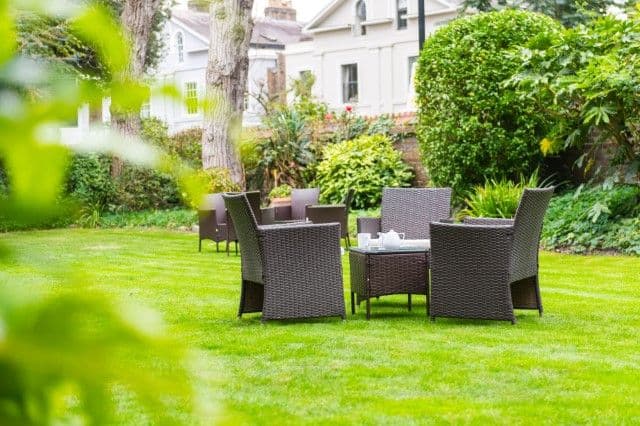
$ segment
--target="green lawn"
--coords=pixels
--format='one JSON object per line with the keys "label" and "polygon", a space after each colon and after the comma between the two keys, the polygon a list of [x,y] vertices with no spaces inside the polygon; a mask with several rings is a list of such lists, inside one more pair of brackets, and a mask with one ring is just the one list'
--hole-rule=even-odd
{"label": "green lawn", "polygon": [[[446,320],[429,323],[424,312],[424,299],[416,295],[414,312],[406,312],[405,297],[391,297],[372,302],[372,321],[365,321],[363,308],[344,322],[338,319],[260,324],[259,314],[236,319],[239,291],[239,257],[216,254],[213,245],[206,244],[204,253],[197,253],[197,238],[192,234],[162,231],[69,229],[0,235],[0,241],[11,246],[15,257],[0,270],[0,284],[25,288],[45,286],[53,291],[61,280],[54,265],[72,266],[84,272],[86,285],[80,291],[96,288],[133,303],[151,306],[161,312],[177,340],[203,354],[198,371],[201,399],[217,401],[220,420],[233,424],[315,424],[530,423],[565,424],[588,423],[640,423],[640,257],[587,257],[543,253],[541,257],[541,285],[545,314],[541,319],[536,312],[522,311],[517,314],[518,323]],[[348,294],[348,262],[345,262],[345,298]]]}

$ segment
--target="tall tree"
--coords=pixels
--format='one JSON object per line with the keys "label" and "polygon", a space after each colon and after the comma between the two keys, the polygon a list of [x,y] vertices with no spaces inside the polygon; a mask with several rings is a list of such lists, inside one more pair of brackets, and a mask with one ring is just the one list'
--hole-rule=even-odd
{"label": "tall tree", "polygon": [[[162,5],[162,0],[123,0],[120,16],[121,23],[131,43],[131,53],[130,64],[123,73],[127,74],[119,78],[124,81],[141,81],[148,62],[150,49],[154,34],[155,21]],[[126,102],[115,102],[115,92],[112,96],[111,118],[113,127],[123,135],[138,135],[141,127],[140,112],[140,105],[131,105]],[[112,164],[112,175],[119,176],[122,170],[122,161],[115,159]]]}
{"label": "tall tree", "polygon": [[207,98],[211,103],[205,111],[205,123],[202,144],[203,169],[220,168],[229,169],[233,182],[244,186],[244,178],[234,135],[238,135],[242,120],[249,62],[248,53],[253,25],[251,15],[253,0],[215,0],[210,3],[210,41],[208,63],[206,75],[207,89]]}

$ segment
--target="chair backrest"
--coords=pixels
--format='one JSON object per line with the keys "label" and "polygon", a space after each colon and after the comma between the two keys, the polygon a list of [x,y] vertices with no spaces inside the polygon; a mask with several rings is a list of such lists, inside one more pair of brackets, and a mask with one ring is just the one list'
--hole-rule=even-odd
{"label": "chair backrest", "polygon": [[304,220],[306,207],[308,205],[318,204],[320,190],[317,188],[309,188],[307,189],[293,189],[291,195],[291,219],[296,220]]}
{"label": "chair backrest", "polygon": [[536,275],[538,267],[538,259],[539,243],[545,214],[554,190],[554,188],[547,188],[525,189],[514,218],[514,229],[512,249],[510,263],[510,273],[512,281],[516,281]]}
{"label": "chair backrest", "polygon": [[213,193],[215,194],[210,194],[206,196],[211,204],[215,210],[217,223],[220,224],[226,224],[226,211],[225,202],[223,198],[221,193]]}
{"label": "chair backrest", "polygon": [[451,188],[384,188],[382,197],[381,214],[381,232],[387,232],[392,229],[397,232],[404,233],[407,239],[430,239],[430,223],[436,221],[450,217],[451,209]]}
{"label": "chair backrest", "polygon": [[262,260],[258,234],[258,224],[255,217],[248,200],[244,193],[235,194],[227,193],[222,195],[233,224],[240,245],[242,269],[242,276],[244,280],[260,283],[262,283]]}
{"label": "chair backrest", "polygon": [[249,191],[245,193],[247,198],[255,217],[258,224],[262,224],[262,218],[260,206],[261,202],[261,195],[260,191]]}
{"label": "chair backrest", "polygon": [[346,206],[346,210],[347,214],[347,216],[350,211],[350,208],[355,194],[355,190],[353,188],[349,188],[345,197],[343,200],[343,204]]}

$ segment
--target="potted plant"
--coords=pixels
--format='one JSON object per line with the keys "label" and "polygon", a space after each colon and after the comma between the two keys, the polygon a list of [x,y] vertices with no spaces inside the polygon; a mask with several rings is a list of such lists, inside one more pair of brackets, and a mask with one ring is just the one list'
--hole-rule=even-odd
{"label": "potted plant", "polygon": [[291,198],[292,186],[285,184],[274,187],[269,193],[269,198],[272,206],[276,206],[291,205]]}

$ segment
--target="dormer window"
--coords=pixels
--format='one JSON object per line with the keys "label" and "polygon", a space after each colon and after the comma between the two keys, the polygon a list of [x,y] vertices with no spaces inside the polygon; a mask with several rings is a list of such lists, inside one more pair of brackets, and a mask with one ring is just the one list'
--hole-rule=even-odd
{"label": "dormer window", "polygon": [[367,19],[366,2],[363,0],[359,0],[356,4],[356,21],[355,30],[356,34],[362,35],[366,35],[366,26],[362,24],[364,24]]}
{"label": "dormer window", "polygon": [[184,45],[183,34],[180,32],[178,32],[175,37],[176,45],[176,49],[178,61],[180,63],[184,62]]}
{"label": "dormer window", "polygon": [[397,4],[397,30],[407,29],[407,6],[408,0],[396,0]]}

